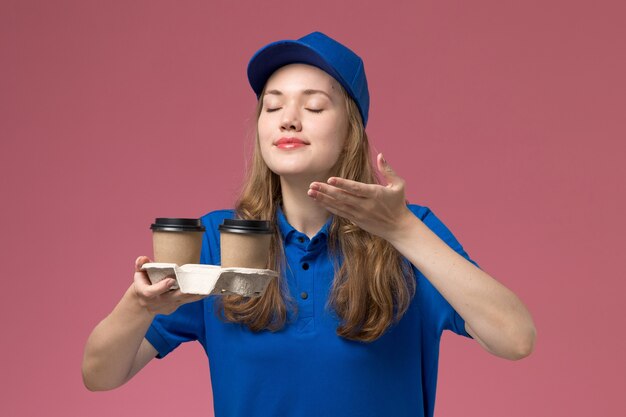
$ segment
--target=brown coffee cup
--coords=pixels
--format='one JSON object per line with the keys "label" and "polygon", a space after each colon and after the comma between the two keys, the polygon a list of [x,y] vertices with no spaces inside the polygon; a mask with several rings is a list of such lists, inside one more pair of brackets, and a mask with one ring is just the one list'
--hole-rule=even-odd
{"label": "brown coffee cup", "polygon": [[191,264],[196,264],[200,263],[200,255],[202,243],[202,238],[205,228],[199,219],[177,218],[157,218],[151,226],[153,233],[154,262],[163,263],[174,263],[178,265]]}
{"label": "brown coffee cup", "polygon": [[272,231],[270,221],[256,220],[225,219],[219,227],[220,233],[221,259],[221,264],[222,268],[235,267],[242,268],[265,269],[268,267],[268,260]]}

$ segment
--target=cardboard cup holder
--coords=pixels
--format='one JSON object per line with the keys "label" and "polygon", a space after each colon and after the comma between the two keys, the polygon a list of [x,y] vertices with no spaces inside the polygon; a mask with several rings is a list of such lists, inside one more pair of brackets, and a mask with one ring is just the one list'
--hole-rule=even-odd
{"label": "cardboard cup holder", "polygon": [[177,284],[172,289],[180,288],[182,293],[208,295],[240,295],[246,297],[257,297],[263,295],[269,283],[278,276],[276,271],[265,269],[241,268],[222,268],[216,265],[188,264],[180,266],[173,263],[146,263],[142,267],[147,273],[152,284],[157,283],[166,278],[171,277],[176,278]]}

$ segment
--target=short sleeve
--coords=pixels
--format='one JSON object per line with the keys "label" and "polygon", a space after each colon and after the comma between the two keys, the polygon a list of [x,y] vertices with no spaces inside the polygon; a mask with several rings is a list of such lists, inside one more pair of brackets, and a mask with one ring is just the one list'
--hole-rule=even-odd
{"label": "short sleeve", "polygon": [[[430,326],[433,331],[440,335],[445,330],[450,330],[457,334],[467,337],[471,337],[465,329],[465,321],[419,270],[414,267],[414,270],[417,282],[416,295],[426,322],[426,326]],[[427,207],[423,207],[415,205],[408,205],[409,209],[432,231],[450,247],[474,265],[479,267],[476,262],[472,260],[459,242],[452,233],[436,215]]]}
{"label": "short sleeve", "polygon": [[158,352],[157,358],[161,358],[165,356],[177,347],[182,343],[191,341],[198,340],[204,345],[205,344],[204,307],[204,300],[200,300],[195,302],[182,305],[173,313],[169,315],[157,315],[154,319],[146,334],[146,338]]}

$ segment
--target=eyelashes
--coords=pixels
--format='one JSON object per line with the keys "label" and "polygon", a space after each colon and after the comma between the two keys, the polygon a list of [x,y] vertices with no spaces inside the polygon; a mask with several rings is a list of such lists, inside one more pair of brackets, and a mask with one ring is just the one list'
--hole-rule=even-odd
{"label": "eyelashes", "polygon": [[[313,113],[319,113],[323,112],[324,109],[304,109],[307,110]],[[265,112],[270,113],[280,110],[282,108],[269,108],[265,110],[267,111]]]}

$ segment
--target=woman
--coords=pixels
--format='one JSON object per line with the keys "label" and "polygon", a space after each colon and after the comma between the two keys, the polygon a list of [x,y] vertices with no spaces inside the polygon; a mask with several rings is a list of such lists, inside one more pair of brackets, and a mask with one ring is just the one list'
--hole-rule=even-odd
{"label": "woman", "polygon": [[[266,46],[254,55],[247,69],[250,82],[258,97],[256,146],[250,173],[235,210],[214,211],[201,218],[206,228],[201,263],[220,264],[218,225],[226,218],[274,219],[275,229],[268,266],[282,272],[262,297],[249,299],[235,296],[204,298],[171,290],[172,279],[152,285],[139,267],[150,259],[138,257],[133,284],[110,315],[97,326],[87,342],[83,370],[86,387],[93,390],[111,389],[125,383],[153,358],[165,356],[182,342],[197,340],[203,344],[209,358],[216,416],[345,416],[356,415],[433,416],[439,343],[444,328],[474,339],[490,353],[509,359],[523,358],[532,352],[535,336],[533,321],[520,299],[475,265],[455,238],[427,207],[405,204],[404,181],[396,175],[380,154],[373,169],[365,129],[368,117],[369,95],[362,61],[354,52],[318,31],[295,41],[279,41]],[[381,172],[385,185],[378,184],[375,170]]]}

